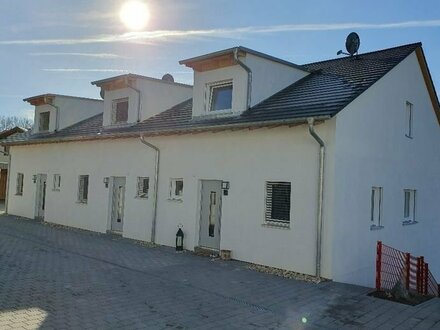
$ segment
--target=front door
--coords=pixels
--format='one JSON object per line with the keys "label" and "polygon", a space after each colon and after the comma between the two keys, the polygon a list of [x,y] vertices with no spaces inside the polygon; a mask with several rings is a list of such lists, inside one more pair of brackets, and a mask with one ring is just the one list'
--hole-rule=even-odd
{"label": "front door", "polygon": [[201,191],[201,205],[200,228],[199,246],[218,250],[220,247],[220,229],[221,207],[221,187],[222,181],[212,180],[202,180]]}
{"label": "front door", "polygon": [[125,191],[126,177],[113,177],[112,204],[112,213],[111,226],[111,230],[117,232],[122,232],[123,228],[124,206],[125,195]]}
{"label": "front door", "polygon": [[36,202],[36,212],[37,218],[44,219],[45,213],[46,188],[47,186],[47,175],[45,174],[37,174],[37,180],[36,185],[37,183]]}

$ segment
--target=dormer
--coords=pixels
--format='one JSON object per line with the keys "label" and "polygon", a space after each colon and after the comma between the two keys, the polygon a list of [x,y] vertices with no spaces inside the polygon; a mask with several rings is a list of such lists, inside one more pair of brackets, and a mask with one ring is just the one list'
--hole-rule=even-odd
{"label": "dormer", "polygon": [[101,88],[101,95],[104,101],[103,127],[111,127],[128,126],[147,119],[159,113],[168,109],[177,104],[192,98],[192,86],[174,82],[173,76],[167,74],[161,79],[132,74],[127,74],[92,82],[92,84]]}
{"label": "dormer", "polygon": [[310,73],[301,66],[240,46],[180,61],[179,63],[194,69],[193,117],[198,118],[207,118],[238,115],[272,95],[309,74]]}
{"label": "dormer", "polygon": [[24,101],[29,103],[35,107],[34,122],[32,133],[52,133],[103,112],[103,101],[99,100],[86,98],[55,94],[44,94],[23,99]]}

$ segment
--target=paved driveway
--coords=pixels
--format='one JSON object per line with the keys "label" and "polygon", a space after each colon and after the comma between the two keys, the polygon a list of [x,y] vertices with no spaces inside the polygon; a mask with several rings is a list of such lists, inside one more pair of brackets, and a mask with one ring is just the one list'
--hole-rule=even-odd
{"label": "paved driveway", "polygon": [[138,245],[129,240],[80,231],[57,228],[33,221],[2,215],[0,219],[0,329],[191,329],[287,329],[394,328],[440,328],[440,299],[434,299],[416,307],[398,304],[365,296],[369,289],[329,282],[316,285],[277,277],[248,270],[245,264],[237,262],[226,262],[195,256],[189,253],[177,254],[172,249],[163,247],[150,248]]}

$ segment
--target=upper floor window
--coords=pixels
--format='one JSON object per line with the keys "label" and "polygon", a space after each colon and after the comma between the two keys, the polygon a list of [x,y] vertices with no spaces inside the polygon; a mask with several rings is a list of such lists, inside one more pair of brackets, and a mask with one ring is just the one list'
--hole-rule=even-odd
{"label": "upper floor window", "polygon": [[406,137],[411,138],[413,137],[413,104],[407,101],[406,104],[406,131],[405,133]]}
{"label": "upper floor window", "polygon": [[126,98],[122,99],[114,100],[112,104],[112,124],[125,123],[127,122],[128,118],[128,106],[129,108],[128,98]]}
{"label": "upper floor window", "polygon": [[48,112],[41,112],[39,115],[39,122],[38,120],[39,125],[39,129],[37,129],[41,132],[50,130],[49,129],[49,124],[50,116],[50,112],[46,111]]}
{"label": "upper floor window", "polygon": [[232,110],[232,95],[233,87],[232,80],[228,82],[217,83],[210,86],[210,94],[209,111],[217,111]]}

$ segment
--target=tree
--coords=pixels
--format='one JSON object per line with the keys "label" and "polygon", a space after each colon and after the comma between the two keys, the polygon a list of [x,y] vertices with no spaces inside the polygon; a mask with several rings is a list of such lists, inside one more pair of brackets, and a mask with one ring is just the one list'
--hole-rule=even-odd
{"label": "tree", "polygon": [[0,116],[0,131],[1,131],[13,128],[13,127],[18,126],[26,129],[30,129],[31,128],[33,124],[33,120],[30,119],[25,117],[13,116]]}

